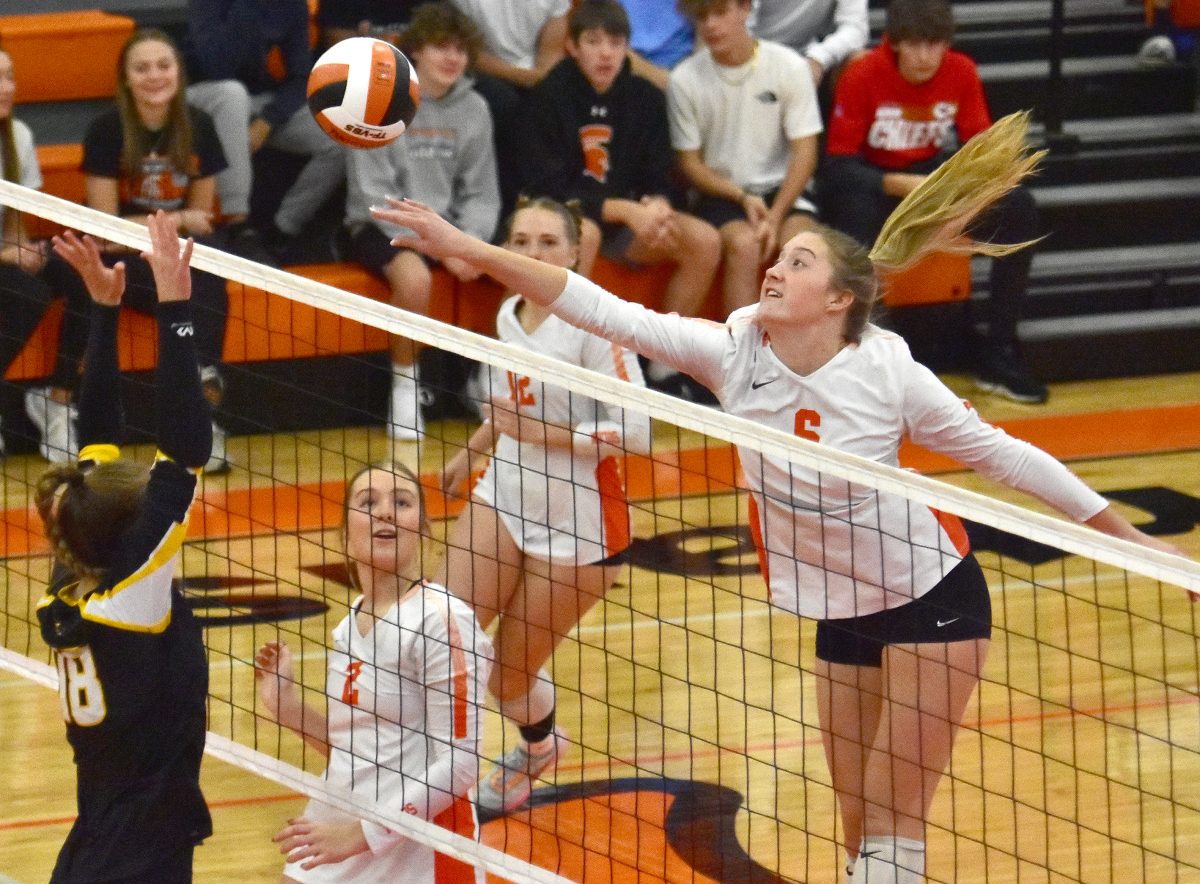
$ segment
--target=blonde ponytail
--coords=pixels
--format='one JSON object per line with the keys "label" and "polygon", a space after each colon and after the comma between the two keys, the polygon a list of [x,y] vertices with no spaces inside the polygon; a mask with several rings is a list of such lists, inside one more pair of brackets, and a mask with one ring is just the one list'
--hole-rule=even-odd
{"label": "blonde ponytail", "polygon": [[1004,256],[1031,245],[1034,241],[1011,244],[986,243],[963,238],[963,234],[977,217],[1034,171],[1046,151],[1030,151],[1027,146],[1029,113],[1025,111],[1006,116],[970,140],[905,198],[887,219],[870,252],[871,261],[879,271],[897,271],[911,266],[931,252],[948,252]]}

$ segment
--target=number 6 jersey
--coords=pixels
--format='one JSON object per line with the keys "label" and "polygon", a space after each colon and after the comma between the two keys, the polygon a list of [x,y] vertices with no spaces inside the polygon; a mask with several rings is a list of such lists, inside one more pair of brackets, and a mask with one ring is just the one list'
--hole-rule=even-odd
{"label": "number 6 jersey", "polygon": [[[661,314],[618,298],[573,273],[551,309],[569,322],[690,374],[714,391],[727,413],[893,467],[903,438],[946,454],[996,480],[1036,496],[1079,521],[1102,511],[1107,502],[1050,455],[984,422],[974,410],[914,359],[900,336],[869,325],[858,344],[848,345],[807,377],[794,373],[775,356],[766,333],[755,321],[757,304],[733,312],[725,324]],[[866,615],[913,601],[933,588],[970,549],[959,521],[901,496],[858,485],[744,447],[738,452],[751,494],[751,527],[773,604],[805,617],[831,619]]]}

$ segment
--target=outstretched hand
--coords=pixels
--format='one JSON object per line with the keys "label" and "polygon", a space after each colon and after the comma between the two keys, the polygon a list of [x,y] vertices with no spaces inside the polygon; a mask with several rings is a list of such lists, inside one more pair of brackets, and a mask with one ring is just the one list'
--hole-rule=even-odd
{"label": "outstretched hand", "polygon": [[147,225],[150,233],[151,249],[141,254],[150,266],[154,277],[159,302],[182,301],[190,299],[191,287],[190,263],[194,242],[189,237],[180,249],[177,223],[170,214],[160,210],[147,218]]}
{"label": "outstretched hand", "polygon": [[101,259],[99,246],[91,236],[84,234],[81,240],[74,232],[68,230],[52,238],[52,246],[55,252],[73,268],[82,278],[91,297],[95,302],[104,306],[114,307],[120,304],[125,288],[125,264],[119,261],[111,268],[106,266]]}
{"label": "outstretched hand", "polygon": [[454,258],[471,263],[477,248],[486,245],[474,237],[460,230],[426,205],[412,200],[386,197],[386,207],[375,206],[371,208],[371,215],[378,220],[407,228],[411,231],[411,235],[399,235],[391,241],[392,246],[411,249],[441,260]]}

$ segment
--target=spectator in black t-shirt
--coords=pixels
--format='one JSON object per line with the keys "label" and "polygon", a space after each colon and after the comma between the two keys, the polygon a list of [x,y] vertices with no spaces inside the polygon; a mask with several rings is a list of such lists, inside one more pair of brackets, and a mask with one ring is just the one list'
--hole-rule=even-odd
{"label": "spectator in black t-shirt", "polygon": [[[169,37],[160,31],[140,30],[127,41],[120,55],[116,106],[93,120],[85,135],[83,166],[88,207],[140,222],[157,210],[166,211],[184,234],[202,238],[214,233],[215,174],[225,168],[225,159],[209,116],[185,103],[179,52]],[[220,403],[224,386],[220,370],[227,312],[227,297],[224,279],[192,269],[191,282],[196,341],[206,396],[214,407]],[[124,303],[137,311],[153,314],[157,308],[150,265],[140,255],[111,245],[104,259],[109,265],[124,262],[129,286]],[[86,303],[87,293],[77,274],[64,274],[63,293],[76,304]],[[207,467],[211,473],[226,469],[223,431],[215,426],[214,454]],[[53,406],[32,389],[25,404],[35,422]],[[84,335],[64,331],[60,347],[84,339]],[[82,354],[71,354],[77,363]]]}

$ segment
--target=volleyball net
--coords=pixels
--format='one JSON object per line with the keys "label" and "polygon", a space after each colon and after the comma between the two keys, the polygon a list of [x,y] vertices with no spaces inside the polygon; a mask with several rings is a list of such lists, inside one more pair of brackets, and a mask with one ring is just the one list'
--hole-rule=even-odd
{"label": "volleyball net", "polygon": [[[752,538],[751,514],[735,449],[784,462],[832,494],[886,494],[963,519],[991,589],[995,624],[988,659],[930,813],[927,873],[930,880],[1179,880],[1200,872],[1200,648],[1190,591],[1200,592],[1200,567],[968,489],[908,470],[892,469],[297,276],[197,245],[192,266],[226,279],[231,302],[225,352],[226,400],[216,419],[229,429],[230,473],[204,477],[178,579],[204,629],[210,665],[209,752],[248,773],[226,774],[251,804],[270,782],[385,826],[499,877],[517,881],[839,881],[841,833],[818,718],[811,623],[769,606]],[[345,483],[363,465],[397,458],[420,469],[432,519],[424,571],[434,574],[465,494],[439,491],[439,475],[473,432],[472,401],[454,383],[434,396],[464,401],[461,415],[429,420],[419,445],[392,444],[383,428],[390,371],[379,333],[399,334],[493,372],[550,383],[653,421],[649,451],[626,451],[621,466],[632,515],[632,541],[615,584],[563,640],[548,666],[569,748],[518,812],[483,818],[479,840],[398,811],[386,798],[334,790],[323,777],[325,758],[274,722],[255,694],[253,653],[267,640],[291,646],[308,703],[328,709],[325,682],[333,631],[355,596],[340,536]],[[10,368],[2,400],[6,440],[0,667],[51,688],[56,684],[52,655],[39,636],[34,608],[45,589],[50,564],[31,496],[44,462],[19,411],[25,388],[45,384],[54,336],[46,327]],[[44,227],[67,227],[138,250],[149,242],[142,227],[0,181],[0,202]],[[154,325],[131,317],[120,329],[127,409],[134,440],[149,440]],[[268,837],[287,820],[277,804],[261,804],[262,844],[238,842],[242,866],[275,874],[282,863]],[[487,699],[480,767],[516,746],[518,735]],[[1160,518],[1149,530],[1161,530],[1196,555],[1194,522]],[[1098,487],[1142,522],[1148,496]],[[421,384],[438,387],[437,371],[425,371]],[[226,843],[218,812],[213,845]]]}

